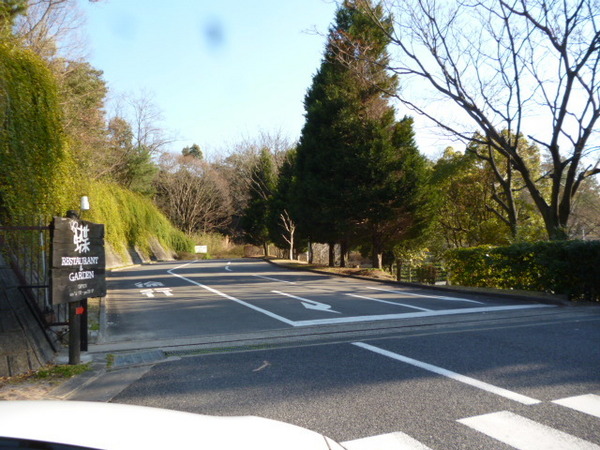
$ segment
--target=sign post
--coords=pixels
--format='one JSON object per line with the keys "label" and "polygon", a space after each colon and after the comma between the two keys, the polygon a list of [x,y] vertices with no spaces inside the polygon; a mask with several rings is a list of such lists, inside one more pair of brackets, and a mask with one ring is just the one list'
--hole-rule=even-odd
{"label": "sign post", "polygon": [[[90,297],[102,297],[106,295],[104,238],[104,225],[81,220],[72,216],[68,218],[54,217],[52,231],[52,304],[58,304],[69,303],[69,364],[79,364],[82,344],[87,348],[87,339],[81,340],[81,319],[88,302],[83,302],[83,308],[80,302]],[[87,325],[84,330],[87,335]]]}

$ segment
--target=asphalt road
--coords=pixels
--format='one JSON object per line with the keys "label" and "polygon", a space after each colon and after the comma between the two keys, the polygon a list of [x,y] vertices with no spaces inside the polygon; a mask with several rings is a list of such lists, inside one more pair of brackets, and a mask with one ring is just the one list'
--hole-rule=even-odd
{"label": "asphalt road", "polygon": [[371,323],[394,320],[399,321],[501,311],[530,311],[548,306],[520,300],[502,299],[462,294],[448,294],[442,292],[326,275],[303,271],[292,271],[257,260],[222,260],[149,265],[113,272],[108,280],[108,323],[102,334],[104,342],[115,342],[170,339],[236,333],[266,332],[271,330],[347,324]]}
{"label": "asphalt road", "polygon": [[[433,449],[451,449],[512,448],[489,434],[507,428],[512,438],[519,437],[518,425],[524,422],[529,446],[517,443],[516,448],[600,448],[600,311],[580,309],[553,316],[552,320],[507,320],[492,325],[483,322],[457,328],[449,325],[423,330],[415,329],[390,337],[340,343],[191,356],[157,365],[112,401],[215,415],[257,415],[296,424],[325,434],[341,442],[399,432]],[[581,412],[553,402],[593,394],[591,412]],[[545,442],[535,435],[536,430],[549,441]],[[484,433],[475,426],[490,426]],[[466,419],[473,421],[470,425],[460,422]]]}
{"label": "asphalt road", "polygon": [[[108,323],[104,334],[105,348],[166,348],[169,356],[176,359],[139,370],[112,401],[216,415],[255,415],[281,420],[315,430],[342,442],[352,441],[348,448],[430,448],[434,449],[529,448],[600,448],[600,310],[597,306],[562,308],[516,300],[434,291],[283,269],[259,261],[237,260],[158,264],[114,272],[109,280]],[[290,334],[290,339],[231,350],[227,345],[206,351],[183,342],[244,334],[255,336]],[[303,331],[314,336],[309,346],[291,333]],[[107,381],[126,375],[115,370]],[[387,446],[376,446],[377,439],[387,440]]]}

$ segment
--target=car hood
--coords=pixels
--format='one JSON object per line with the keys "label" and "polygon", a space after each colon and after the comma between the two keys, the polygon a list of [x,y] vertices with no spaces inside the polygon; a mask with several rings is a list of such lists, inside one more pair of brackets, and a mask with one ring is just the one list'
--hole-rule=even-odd
{"label": "car hood", "polygon": [[273,420],[251,416],[237,417],[222,417],[202,415],[162,409],[112,403],[104,403],[60,401],[2,401],[0,405],[0,436],[80,446],[98,449],[161,449],[170,448],[193,449],[236,449],[339,450],[344,448],[323,435],[297,426]]}

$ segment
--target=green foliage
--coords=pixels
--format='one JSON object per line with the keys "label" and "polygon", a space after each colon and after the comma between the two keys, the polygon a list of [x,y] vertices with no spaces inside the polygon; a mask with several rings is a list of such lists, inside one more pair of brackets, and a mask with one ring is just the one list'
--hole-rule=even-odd
{"label": "green foliage", "polygon": [[266,245],[269,241],[270,200],[276,187],[277,177],[273,156],[269,150],[265,148],[262,149],[258,160],[251,174],[250,198],[242,220],[242,226],[246,234],[247,241],[254,245]]}
{"label": "green foliage", "polygon": [[108,152],[109,158],[104,162],[110,169],[107,178],[117,182],[122,186],[135,192],[146,195],[150,195],[154,193],[154,188],[152,184],[158,172],[158,168],[152,159],[152,153],[150,149],[143,145],[136,145],[134,142],[134,134],[130,124],[124,119],[120,117],[113,117],[109,123],[108,127],[109,143]]}
{"label": "green foliage", "polygon": [[54,60],[52,65],[59,81],[59,93],[63,110],[65,131],[69,135],[71,151],[81,171],[87,175],[95,179],[107,170],[106,158],[107,150],[107,134],[104,109],[104,103],[107,92],[107,86],[102,77],[103,72],[94,68],[88,62]]}
{"label": "green foliage", "polygon": [[59,101],[54,77],[40,58],[28,50],[24,50],[3,41],[0,45],[0,168],[0,221],[8,222],[12,219],[40,214],[46,221],[53,215],[58,215],[75,206],[78,199],[76,194],[80,178],[77,173],[67,145],[67,140],[62,126]]}
{"label": "green foliage", "polygon": [[125,254],[127,250],[126,246],[132,247],[136,246],[144,252],[150,253],[151,238],[156,237],[162,245],[175,251],[188,252],[193,251],[193,241],[182,232],[176,229],[158,209],[150,199],[125,189],[114,183],[98,182],[91,182],[88,194],[92,208],[85,214],[84,219],[105,224],[106,228],[106,239],[118,252]]}
{"label": "green foliage", "polygon": [[27,0],[0,0],[0,37],[4,34],[10,34],[12,25],[17,16],[26,12],[27,8]]}
{"label": "green foliage", "polygon": [[66,379],[68,379],[86,372],[91,369],[91,364],[86,362],[85,364],[73,365],[61,365],[49,366],[39,370],[35,373],[34,378],[40,380],[45,380],[60,381]]}
{"label": "green foliage", "polygon": [[292,237],[290,227],[296,224],[289,215],[290,211],[290,205],[293,200],[292,188],[294,180],[296,159],[296,150],[293,149],[286,152],[283,162],[280,168],[275,189],[270,201],[269,212],[270,216],[269,221],[269,229],[271,241],[280,248],[289,248]]}
{"label": "green foliage", "polygon": [[[418,222],[416,213],[423,198],[420,186],[424,178],[424,164],[415,145],[411,118],[405,118],[396,124],[394,109],[385,92],[392,92],[397,88],[398,79],[382,69],[390,60],[386,48],[390,40],[387,32],[391,30],[391,22],[380,6],[372,6],[370,2],[346,0],[339,6],[334,24],[330,28],[324,59],[305,98],[306,120],[298,147],[292,215],[297,219],[300,233],[314,241],[327,243],[338,242],[345,246],[368,242],[377,258],[401,239],[406,237]],[[376,25],[366,11],[372,11],[383,28]],[[372,65],[365,61],[376,61]]]}
{"label": "green foliage", "polygon": [[582,299],[600,301],[600,241],[551,241],[549,242],[521,243],[503,247],[481,247],[449,250],[445,255],[446,264],[452,284],[467,286],[488,287],[527,290],[559,294],[563,294],[574,300]]}
{"label": "green foliage", "polygon": [[182,155],[185,156],[189,156],[198,159],[203,159],[203,153],[200,147],[196,144],[191,145],[193,146],[187,147],[187,146],[182,149]]}

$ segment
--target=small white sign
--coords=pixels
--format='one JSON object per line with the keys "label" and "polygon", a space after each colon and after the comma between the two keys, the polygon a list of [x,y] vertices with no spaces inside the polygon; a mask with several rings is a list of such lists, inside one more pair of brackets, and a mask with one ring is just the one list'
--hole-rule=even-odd
{"label": "small white sign", "polygon": [[204,254],[208,253],[208,246],[206,245],[196,245],[195,248],[195,253],[198,254]]}

